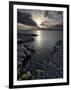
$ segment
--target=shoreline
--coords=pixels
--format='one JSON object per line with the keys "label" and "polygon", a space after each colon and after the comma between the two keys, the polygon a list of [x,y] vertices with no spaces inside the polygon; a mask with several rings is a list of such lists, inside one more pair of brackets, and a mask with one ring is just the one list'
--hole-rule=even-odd
{"label": "shoreline", "polygon": [[20,30],[26,30],[24,29],[29,30],[42,30],[46,31],[44,30],[53,31],[51,30],[55,31],[53,30],[57,31],[55,30],[62,31],[63,29],[63,25],[58,25],[47,28],[41,28],[37,27],[29,26],[19,23],[17,23],[17,29]]}

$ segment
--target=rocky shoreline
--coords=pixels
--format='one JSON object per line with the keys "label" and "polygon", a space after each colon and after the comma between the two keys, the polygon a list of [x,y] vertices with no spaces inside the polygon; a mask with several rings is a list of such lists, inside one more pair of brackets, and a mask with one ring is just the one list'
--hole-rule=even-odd
{"label": "rocky shoreline", "polygon": [[49,55],[49,57],[47,54],[47,59],[44,59],[32,61],[35,60],[32,58],[36,56],[35,55],[37,56],[37,53],[33,45],[33,47],[29,44],[35,40],[34,37],[39,35],[33,34],[23,34],[19,32],[18,31],[17,37],[18,35],[17,39],[18,37],[17,42],[17,80],[28,80],[43,79],[50,79],[59,78],[63,78],[63,41],[61,40],[57,41],[55,45]]}

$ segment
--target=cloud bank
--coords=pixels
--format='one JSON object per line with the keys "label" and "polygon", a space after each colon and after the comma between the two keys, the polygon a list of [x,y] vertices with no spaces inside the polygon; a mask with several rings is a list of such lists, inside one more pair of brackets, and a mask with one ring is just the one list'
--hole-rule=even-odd
{"label": "cloud bank", "polygon": [[53,11],[47,10],[49,11],[41,10],[30,10],[26,9],[28,10],[24,9],[18,9],[17,12],[17,22],[23,24],[27,26],[25,27],[32,26],[30,27],[35,27],[48,28],[54,26],[58,25],[56,26],[60,25],[63,25],[63,12],[61,11]]}
{"label": "cloud bank", "polygon": [[25,12],[23,13],[19,11],[17,13],[17,22],[20,23],[32,26],[37,26],[36,22],[33,21],[31,17],[32,17],[30,13]]}

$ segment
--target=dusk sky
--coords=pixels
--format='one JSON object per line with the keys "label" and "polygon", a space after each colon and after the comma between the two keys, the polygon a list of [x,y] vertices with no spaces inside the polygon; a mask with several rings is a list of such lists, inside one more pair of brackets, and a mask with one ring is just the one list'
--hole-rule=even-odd
{"label": "dusk sky", "polygon": [[51,26],[58,25],[62,25],[63,23],[63,12],[59,11],[52,11],[48,10],[50,11],[46,10],[48,11],[42,10],[30,10],[22,9],[18,9],[17,12],[18,23],[23,24],[23,27],[28,27],[26,28],[33,27],[46,28],[53,27]]}

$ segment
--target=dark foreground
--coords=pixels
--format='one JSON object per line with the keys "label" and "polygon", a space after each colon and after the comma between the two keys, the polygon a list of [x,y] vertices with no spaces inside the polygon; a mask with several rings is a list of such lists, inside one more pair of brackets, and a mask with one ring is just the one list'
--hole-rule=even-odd
{"label": "dark foreground", "polygon": [[[40,33],[28,33],[30,32],[26,31],[27,33],[23,30],[19,31],[18,29],[17,42],[17,79],[20,80],[28,80],[43,79],[48,79],[63,78],[63,41],[61,37],[62,37],[62,34],[59,35],[59,39],[57,36],[57,39],[54,40],[50,39],[49,40],[47,36],[49,35],[45,34],[43,36],[42,32],[42,40],[39,41],[39,39],[41,39],[41,38],[38,38],[39,36],[38,34]],[[46,32],[48,31],[43,31]],[[51,37],[50,35],[49,37]],[[48,41],[46,40],[48,39]],[[37,42],[38,41],[40,42]],[[50,44],[51,43],[53,44]]]}

